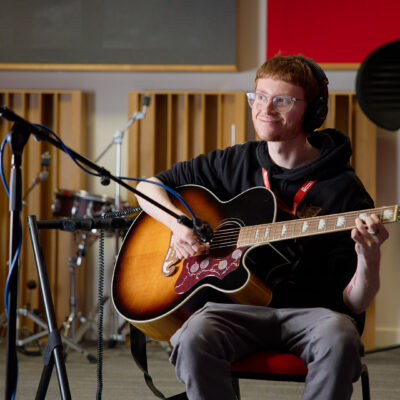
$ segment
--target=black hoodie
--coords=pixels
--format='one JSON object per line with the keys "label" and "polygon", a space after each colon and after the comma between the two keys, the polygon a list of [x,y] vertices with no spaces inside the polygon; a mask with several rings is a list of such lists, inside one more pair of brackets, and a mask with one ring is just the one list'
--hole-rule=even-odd
{"label": "black hoodie", "polygon": [[[176,187],[187,184],[194,184],[203,186],[210,190],[221,200],[227,201],[249,188],[264,185],[262,169],[267,170],[271,189],[277,197],[291,209],[295,195],[303,184],[310,180],[317,180],[316,184],[309,190],[298,208],[297,217],[325,215],[369,208],[373,208],[373,202],[350,165],[351,148],[348,136],[336,130],[329,129],[311,134],[308,141],[320,151],[319,158],[297,169],[285,169],[273,164],[269,155],[266,142],[254,141],[211,152],[208,156],[202,155],[188,161],[174,164],[172,168],[157,175],[160,180],[169,187]],[[271,307],[325,307],[352,315],[342,301],[342,293],[355,271],[357,261],[353,242],[350,236],[350,231],[296,239],[296,257],[290,271],[274,289]],[[286,213],[278,212],[278,220],[291,218]],[[352,316],[357,318],[359,329],[362,330],[362,316]],[[260,257],[259,264],[267,262]]]}

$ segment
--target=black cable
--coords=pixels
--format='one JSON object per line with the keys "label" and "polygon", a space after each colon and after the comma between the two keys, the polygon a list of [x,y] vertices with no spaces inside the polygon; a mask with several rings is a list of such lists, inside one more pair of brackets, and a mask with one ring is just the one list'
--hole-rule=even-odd
{"label": "black cable", "polygon": [[127,209],[118,211],[116,211],[104,214],[105,219],[106,218],[109,218],[125,216],[131,214],[136,213],[141,211],[141,207],[137,206],[138,207],[131,207]]}
{"label": "black cable", "polygon": [[[105,246],[104,243],[105,233],[103,229],[100,230],[99,247],[99,269],[98,292],[98,322],[97,326],[98,328],[97,351],[97,388],[96,399],[101,400],[103,385],[103,377],[102,373],[103,365],[103,354],[104,346],[103,331],[104,309],[103,292],[104,294],[104,276],[105,264],[104,250]],[[123,216],[141,211],[141,207],[132,207],[125,210],[110,212],[102,215],[103,219]]]}
{"label": "black cable", "polygon": [[103,328],[104,306],[103,300],[104,282],[104,231],[103,228],[100,232],[99,253],[99,270],[98,293],[98,329],[97,352],[97,390],[96,399],[101,400],[102,391],[103,387],[102,372],[103,362]]}

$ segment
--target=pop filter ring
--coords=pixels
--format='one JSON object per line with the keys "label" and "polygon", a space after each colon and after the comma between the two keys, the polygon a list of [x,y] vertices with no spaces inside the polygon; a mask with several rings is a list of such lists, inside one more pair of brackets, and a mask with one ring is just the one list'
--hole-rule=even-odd
{"label": "pop filter ring", "polygon": [[390,130],[395,130],[400,129],[400,39],[386,44],[378,48],[368,55],[362,63],[358,71],[356,79],[356,93],[360,107],[370,120],[380,127]]}

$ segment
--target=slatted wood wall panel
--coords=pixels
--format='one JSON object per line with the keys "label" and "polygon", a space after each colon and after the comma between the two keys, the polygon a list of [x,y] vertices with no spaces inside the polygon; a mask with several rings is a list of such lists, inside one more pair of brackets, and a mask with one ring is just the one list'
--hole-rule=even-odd
{"label": "slatted wood wall panel", "polygon": [[[130,176],[143,178],[152,176],[156,173],[167,168],[176,162],[188,159],[202,153],[206,153],[216,148],[223,148],[229,145],[245,142],[246,104],[245,94],[241,92],[183,92],[148,92],[144,93],[134,92],[129,92],[129,113],[137,111],[141,108],[141,95],[146,94],[151,96],[151,102],[145,119],[130,127],[128,172]],[[129,200],[134,201],[133,197]]]}
{"label": "slatted wood wall panel", "polygon": [[[38,220],[52,218],[51,206],[57,189],[79,190],[85,187],[85,176],[64,153],[46,142],[37,142],[32,135],[24,149],[22,166],[23,194],[27,191],[41,169],[41,154],[48,150],[51,156],[48,179],[36,186],[29,194],[22,212],[22,220],[24,231],[19,277],[20,299],[19,304],[24,307],[29,301],[32,309],[39,308],[43,313],[41,294],[39,288],[28,292],[27,287],[28,280],[34,280],[38,283],[37,272],[29,232],[26,226],[27,215],[36,215]],[[58,134],[67,146],[84,155],[86,150],[85,125],[85,100],[84,93],[80,91],[48,91],[0,90],[0,104],[7,106],[19,115],[33,123],[44,124]],[[61,323],[69,313],[69,279],[68,258],[75,255],[72,233],[49,230],[40,230],[40,236],[58,322]],[[8,200],[5,191],[0,189],[0,260],[2,267],[0,271],[0,297],[4,299],[4,288],[8,269],[6,265],[9,255],[9,221]],[[77,271],[78,297],[80,301],[84,301],[84,270]],[[2,140],[11,129],[12,124],[0,118],[0,133]],[[6,144],[5,153],[5,176],[9,181],[10,161],[10,149]],[[0,313],[4,311],[4,302],[0,302]]]}
{"label": "slatted wood wall panel", "polygon": [[[188,159],[202,153],[206,153],[216,148],[223,148],[232,144],[232,128],[236,131],[235,143],[241,143],[248,139],[256,139],[253,131],[246,131],[246,114],[249,112],[244,92],[129,92],[129,115],[141,109],[141,96],[148,93],[151,97],[151,102],[145,119],[131,126],[131,132],[129,136],[129,175],[137,177],[149,177],[179,161]],[[375,198],[376,190],[376,137],[377,127],[366,118],[358,104],[354,92],[331,92],[329,98],[329,112],[323,127],[336,128],[348,134],[352,142],[353,150],[352,163],[371,195]]]}
{"label": "slatted wood wall panel", "polygon": [[[374,200],[376,199],[377,176],[377,168],[376,164],[377,156],[377,126],[368,119],[362,111],[358,103],[355,93],[351,92],[334,92],[330,94],[329,103],[329,112],[324,127],[333,127],[341,130],[349,135],[352,143],[353,153],[351,162],[361,180]],[[366,324],[363,336],[364,345],[367,350],[375,347],[375,302],[373,302],[367,312]]]}
{"label": "slatted wood wall panel", "polygon": [[[235,144],[256,138],[249,119],[249,109],[243,92],[227,92],[129,92],[129,116],[141,109],[141,95],[151,94],[151,101],[146,118],[130,128],[129,145],[130,152],[129,157],[128,172],[130,176],[147,178],[179,161],[184,160],[202,153],[206,153],[216,148],[223,148],[232,144],[232,125],[236,131]],[[331,92],[329,98],[329,112],[323,127],[336,128],[348,134],[352,142],[353,149],[352,164],[372,197],[376,196],[376,137],[377,127],[365,117],[359,106],[354,92]],[[375,324],[374,305],[372,305],[367,316],[367,323],[363,340],[367,349],[375,346]],[[135,201],[132,196],[130,203]]]}
{"label": "slatted wood wall panel", "polygon": [[362,111],[358,103],[355,93],[351,92],[331,92],[329,99],[329,110],[328,115],[323,127],[336,128],[348,134],[351,140],[353,149],[352,164],[371,196],[376,199],[376,166],[377,126],[368,119]]}

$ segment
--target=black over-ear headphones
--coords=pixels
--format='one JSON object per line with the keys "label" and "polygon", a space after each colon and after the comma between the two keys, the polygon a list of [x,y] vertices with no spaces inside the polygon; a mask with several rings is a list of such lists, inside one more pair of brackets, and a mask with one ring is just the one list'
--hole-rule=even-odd
{"label": "black over-ear headphones", "polygon": [[320,94],[313,100],[308,105],[305,114],[303,123],[303,127],[304,132],[311,133],[316,129],[320,127],[325,120],[328,112],[328,84],[329,82],[322,68],[318,65],[312,60],[302,56],[297,57],[309,66],[320,87]]}

